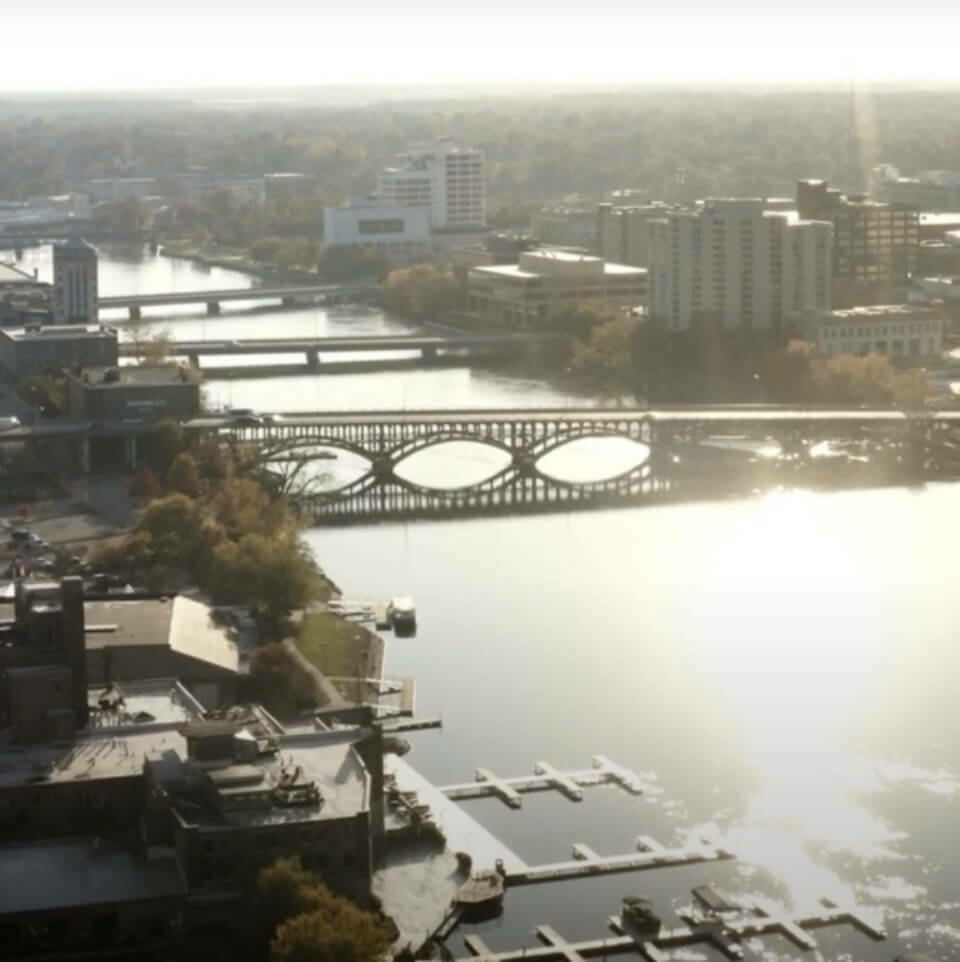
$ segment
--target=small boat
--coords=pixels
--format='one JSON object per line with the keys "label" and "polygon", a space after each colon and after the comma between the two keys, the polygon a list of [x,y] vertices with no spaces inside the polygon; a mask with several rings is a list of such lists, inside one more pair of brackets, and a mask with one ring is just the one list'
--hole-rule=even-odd
{"label": "small boat", "polygon": [[394,597],[390,602],[387,609],[387,617],[395,633],[399,636],[416,634],[416,610],[412,599],[408,597]]}
{"label": "small boat", "polygon": [[502,906],[505,887],[502,874],[496,871],[487,870],[476,873],[458,889],[455,898],[457,904],[466,915],[475,917],[488,914],[495,914]]}
{"label": "small boat", "polygon": [[621,919],[624,926],[644,936],[654,936],[660,933],[661,919],[651,909],[649,900],[641,896],[628,896],[622,899],[623,906],[621,914]]}

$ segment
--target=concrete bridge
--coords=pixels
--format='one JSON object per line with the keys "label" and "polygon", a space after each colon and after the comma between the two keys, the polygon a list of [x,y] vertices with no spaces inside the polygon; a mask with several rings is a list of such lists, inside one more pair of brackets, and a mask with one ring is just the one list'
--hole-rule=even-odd
{"label": "concrete bridge", "polygon": [[139,319],[143,308],[190,304],[206,304],[208,314],[217,315],[223,302],[240,301],[278,300],[285,306],[322,299],[328,302],[341,302],[369,298],[375,296],[378,290],[377,285],[369,283],[351,284],[316,284],[271,288],[265,287],[188,292],[173,292],[153,294],[132,294],[99,298],[98,305],[99,309],[118,308],[127,308],[131,319]]}
{"label": "concrete bridge", "polygon": [[[206,416],[182,422],[186,435],[263,446],[270,461],[318,458],[330,448],[360,456],[369,466],[361,477],[337,489],[311,494],[300,506],[314,522],[338,524],[378,519],[397,519],[579,509],[754,489],[765,484],[806,483],[808,474],[776,474],[811,464],[810,445],[825,440],[882,442],[882,457],[864,466],[853,482],[867,485],[917,483],[929,478],[960,477],[960,410],[910,413],[892,409],[846,409],[742,406],[641,409],[564,409],[262,414],[256,417]],[[114,458],[135,469],[142,444],[149,444],[151,423],[137,419],[113,421],[44,421],[0,433],[0,445],[26,443],[41,453],[56,445],[74,450],[73,468],[96,467],[96,450],[112,449]],[[457,488],[437,488],[408,481],[397,472],[400,463],[418,452],[452,441],[476,442],[507,454],[505,465],[483,481]],[[626,439],[638,444],[636,465],[611,478],[588,482],[562,481],[542,471],[541,458],[575,440],[610,437]],[[717,440],[732,437],[778,441],[789,457],[750,464],[748,455],[717,446]],[[851,484],[849,474],[838,483]]]}
{"label": "concrete bridge", "polygon": [[[331,353],[398,352],[419,352],[425,360],[446,352],[455,352],[459,354],[487,354],[501,352],[505,349],[545,343],[556,339],[557,335],[547,334],[510,333],[495,335],[465,335],[443,336],[428,335],[372,336],[328,338],[290,338],[223,340],[173,341],[169,345],[169,355],[176,357],[185,357],[196,366],[202,356],[260,355],[305,355],[308,366],[315,368],[319,366],[321,355]],[[135,344],[123,343],[119,347],[120,356],[137,356],[138,348]]]}

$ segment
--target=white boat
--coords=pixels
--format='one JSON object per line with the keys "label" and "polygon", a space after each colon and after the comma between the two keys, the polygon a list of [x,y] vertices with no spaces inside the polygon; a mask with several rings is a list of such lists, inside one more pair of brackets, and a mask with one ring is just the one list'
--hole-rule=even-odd
{"label": "white boat", "polygon": [[391,599],[387,609],[387,615],[394,632],[398,635],[409,635],[416,632],[416,612],[413,600],[409,597],[401,596]]}

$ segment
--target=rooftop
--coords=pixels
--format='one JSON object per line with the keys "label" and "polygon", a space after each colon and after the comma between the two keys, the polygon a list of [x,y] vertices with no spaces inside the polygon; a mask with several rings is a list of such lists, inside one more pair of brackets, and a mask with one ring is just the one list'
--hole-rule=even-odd
{"label": "rooftop", "polygon": [[40,284],[33,276],[19,269],[12,265],[4,263],[0,263],[0,285],[21,285],[25,284],[34,285]]}
{"label": "rooftop", "polygon": [[112,846],[97,839],[65,839],[53,841],[0,846],[0,915],[102,904],[130,902],[159,898],[168,898],[186,894],[186,886],[175,857],[172,853],[159,857],[139,858],[126,849]]}
{"label": "rooftop", "polygon": [[211,609],[201,602],[179,595],[171,599],[85,601],[86,645],[88,649],[134,646],[168,646],[172,651],[235,672],[239,670],[239,655],[236,643],[231,639],[228,629],[214,622]]}
{"label": "rooftop", "polygon": [[827,323],[847,323],[853,321],[869,322],[874,321],[923,320],[934,320],[940,318],[941,314],[937,310],[927,307],[914,304],[893,304],[891,305],[871,305],[830,311],[822,316],[822,320]]}
{"label": "rooftop", "polygon": [[147,366],[139,365],[128,365],[112,367],[84,367],[79,375],[74,372],[65,372],[75,380],[82,380],[88,389],[104,390],[134,386],[169,385],[183,383],[193,383],[183,367],[172,364]]}
{"label": "rooftop", "polygon": [[115,329],[107,325],[89,324],[74,324],[70,325],[45,325],[26,328],[8,328],[0,329],[0,333],[14,341],[57,340],[116,339],[117,333]]}

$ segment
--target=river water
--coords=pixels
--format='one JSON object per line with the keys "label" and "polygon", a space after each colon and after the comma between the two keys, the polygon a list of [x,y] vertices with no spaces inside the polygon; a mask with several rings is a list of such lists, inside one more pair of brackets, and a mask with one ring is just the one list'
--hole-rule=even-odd
{"label": "river water", "polygon": [[[506,775],[529,773],[537,760],[580,769],[598,752],[654,778],[660,789],[636,800],[614,788],[590,789],[579,806],[551,793],[526,796],[518,813],[494,801],[468,802],[469,810],[531,863],[564,859],[578,840],[604,854],[630,851],[638,833],[669,843],[708,836],[735,850],[738,861],[510,890],[503,918],[475,927],[495,949],[532,944],[531,926],[548,922],[569,938],[600,937],[624,894],[647,894],[668,919],[697,883],[711,882],[730,894],[804,911],[823,897],[867,907],[882,916],[891,938],[878,944],[846,925],[816,932],[821,955],[804,954],[777,936],[751,943],[747,957],[774,960],[809,958],[889,962],[909,946],[944,960],[960,957],[960,848],[954,840],[960,779],[957,619],[959,608],[951,519],[960,514],[960,487],[942,484],[914,488],[832,493],[781,491],[742,500],[538,516],[315,529],[307,540],[348,597],[380,599],[407,592],[417,600],[419,636],[389,641],[387,672],[417,678],[417,714],[442,716],[443,732],[412,736],[414,765],[438,783],[469,780],[478,766]],[[272,410],[530,406],[579,403],[544,384],[460,369],[207,383],[213,402]],[[209,319],[196,310],[168,311],[161,325],[177,337],[368,333],[405,329],[378,314],[251,310],[240,303]],[[250,283],[245,276],[152,256],[103,250],[100,265],[101,294],[235,287]],[[409,473],[441,485],[487,472],[497,455],[462,446],[434,453]],[[607,474],[625,450],[587,446],[566,454],[556,471],[566,476]],[[695,947],[670,956],[688,962],[722,958],[712,950]],[[25,264],[49,275],[48,250],[27,251]],[[462,928],[450,940],[455,955],[463,955]]]}

